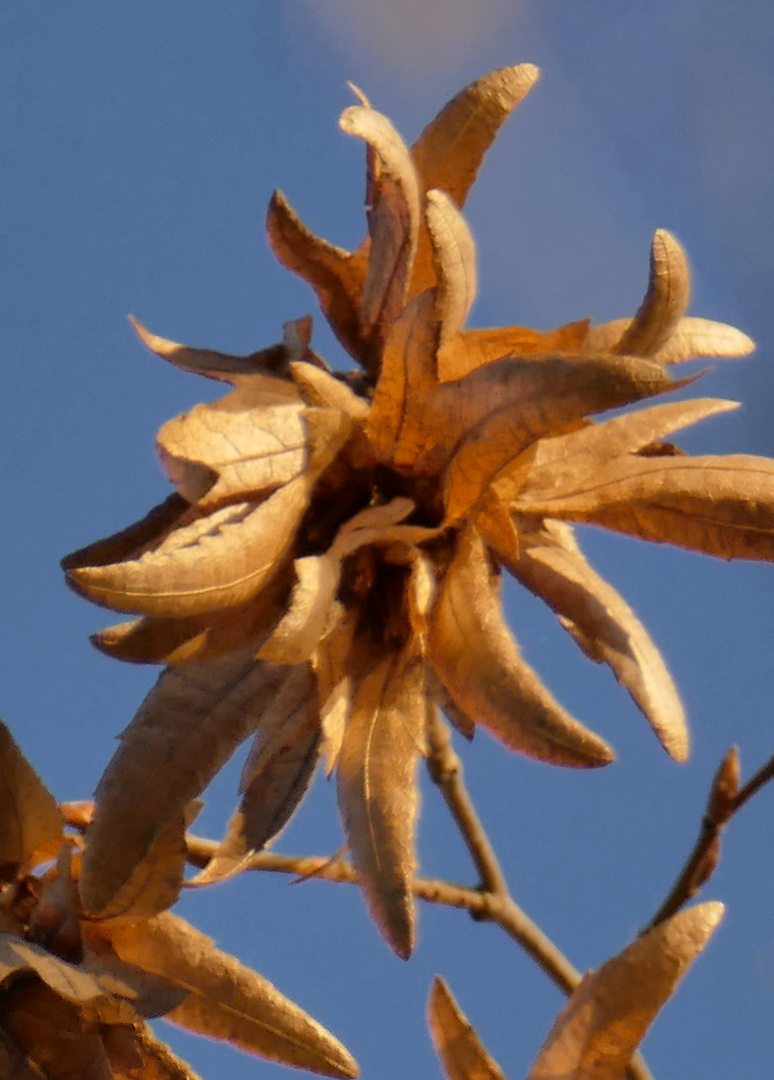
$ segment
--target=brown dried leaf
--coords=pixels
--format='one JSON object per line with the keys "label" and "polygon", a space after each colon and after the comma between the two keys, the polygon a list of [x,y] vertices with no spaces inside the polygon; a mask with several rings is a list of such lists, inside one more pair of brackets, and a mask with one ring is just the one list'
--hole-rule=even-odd
{"label": "brown dried leaf", "polygon": [[62,842],[63,819],[55,800],[23,755],[5,724],[0,720],[0,838],[0,882],[12,880],[22,868],[31,868],[39,862],[55,856]]}
{"label": "brown dried leaf", "polygon": [[555,611],[560,622],[593,661],[607,663],[652,725],[661,743],[675,760],[684,761],[688,756],[689,738],[683,707],[663,659],[636,615],[616,590],[593,570],[578,547],[570,528],[561,522],[536,522],[532,528],[522,521],[519,528],[520,548],[519,557],[506,559],[506,566],[516,577]]}
{"label": "brown dried leaf", "polygon": [[440,381],[445,382],[463,378],[477,368],[510,355],[522,356],[540,354],[591,352],[610,352],[618,339],[614,339],[592,349],[585,346],[590,321],[586,319],[564,325],[547,332],[540,332],[527,327],[516,326],[500,328],[462,330],[456,335],[445,342],[438,355],[438,369]]}
{"label": "brown dried leaf", "polygon": [[387,330],[405,305],[408,280],[416,248],[420,209],[418,182],[411,157],[400,136],[387,118],[366,105],[351,106],[342,113],[339,123],[345,133],[362,137],[368,144],[367,218],[370,241],[367,270],[360,297],[359,314],[361,336],[383,339]]}
{"label": "brown dried leaf", "polygon": [[[484,157],[504,121],[537,81],[540,72],[532,64],[522,64],[493,71],[471,83],[450,100],[422,133],[412,148],[411,152],[423,192],[436,188],[447,192],[459,207],[463,206]],[[435,284],[429,238],[421,229],[409,295],[413,297]]]}
{"label": "brown dried leaf", "polygon": [[653,356],[667,343],[682,318],[690,298],[690,281],[688,264],[683,250],[674,237],[665,230],[656,230],[652,240],[649,283],[646,295],[632,323],[626,330],[615,350],[622,355]]}
{"label": "brown dried leaf", "polygon": [[[682,317],[666,342],[653,354],[652,359],[663,364],[677,363],[700,357],[740,357],[748,354],[755,348],[755,344],[746,334],[730,325],[693,317]],[[583,346],[584,351],[605,351],[614,350],[632,324],[632,319],[619,319],[611,322],[589,327]]]}
{"label": "brown dried leaf", "polygon": [[112,1025],[102,1028],[102,1038],[115,1080],[202,1080],[184,1061],[173,1054],[169,1047],[155,1037],[148,1025],[138,1023],[130,1027],[125,1025]]}
{"label": "brown dried leaf", "polygon": [[380,660],[359,683],[353,695],[351,715],[344,734],[337,776],[339,807],[355,868],[361,877],[364,894],[371,916],[394,951],[403,959],[410,957],[414,942],[414,908],[410,885],[416,862],[414,836],[418,805],[416,770],[419,756],[424,750],[426,730],[426,695],[422,662],[407,662],[403,656],[393,653]]}
{"label": "brown dried leaf", "polygon": [[90,641],[102,652],[117,659],[141,664],[158,663],[175,665],[188,662],[214,659],[232,652],[248,641],[263,638],[281,618],[291,586],[291,569],[284,563],[267,587],[244,604],[219,611],[178,618],[147,617],[118,624],[92,635]]}
{"label": "brown dried leaf", "polygon": [[214,403],[197,405],[189,412],[164,424],[157,435],[157,450],[166,474],[184,498],[202,508],[214,507],[221,502],[273,490],[290,481],[303,471],[307,456],[307,430],[304,420],[305,407],[300,403],[290,402],[279,405],[256,403],[253,394],[247,399],[238,390]]}
{"label": "brown dried leaf", "polygon": [[441,326],[440,348],[461,330],[475,301],[477,283],[475,243],[466,223],[452,200],[444,191],[434,189],[427,192],[425,213],[427,230],[430,237],[435,272],[438,283],[437,300],[437,319]]}
{"label": "brown dried leaf", "polygon": [[186,846],[185,835],[188,824],[185,814],[179,813],[166,823],[154,840],[145,856],[135,867],[130,876],[108,904],[99,911],[101,919],[123,916],[151,916],[166,910],[178,900],[186,864]]}
{"label": "brown dried leaf", "polygon": [[102,777],[96,792],[97,812],[89,829],[80,886],[84,909],[98,916],[112,901],[147,854],[159,833],[203,788],[260,721],[267,697],[276,686],[277,676],[273,667],[254,661],[255,642],[221,659],[166,669],[122,737],[120,745]]}
{"label": "brown dried leaf", "polygon": [[308,789],[319,756],[321,735],[316,680],[313,669],[305,663],[278,671],[279,685],[264,711],[254,742],[243,769],[240,783],[241,803],[229,824],[227,833],[207,867],[193,880],[192,884],[201,885],[227,878],[240,870],[246,858],[267,845],[285,827]]}
{"label": "brown dried leaf", "polygon": [[266,980],[214,946],[212,941],[178,917],[166,913],[149,920],[114,920],[100,924],[100,931],[119,958],[185,988],[189,996],[165,1017],[191,1031],[228,1041],[246,1051],[329,1076],[356,1077],[358,1067],[345,1048],[319,1024],[281,994]]}
{"label": "brown dried leaf", "polygon": [[306,506],[311,483],[310,476],[304,473],[258,504],[247,502],[226,506],[169,533],[158,546],[136,559],[104,566],[75,568],[68,572],[68,579],[73,588],[96,603],[120,610],[158,616],[188,616],[242,604],[266,585],[289,550]]}
{"label": "brown dried leaf", "polygon": [[432,442],[431,434],[425,428],[424,410],[427,401],[437,385],[435,358],[439,331],[436,315],[436,294],[432,289],[410,302],[401,316],[393,325],[384,347],[380,378],[376,388],[366,431],[378,459],[399,469],[417,467],[417,460]]}
{"label": "brown dried leaf", "polygon": [[504,1075],[498,1065],[489,1055],[443,979],[437,975],[433,981],[428,1006],[428,1025],[435,1048],[449,1080],[505,1080]]}
{"label": "brown dried leaf", "polygon": [[21,982],[4,998],[0,1007],[0,1026],[16,1046],[40,1071],[36,1074],[48,1080],[114,1080],[100,1036],[96,1028],[82,1018],[78,1008],[37,980]]}
{"label": "brown dried leaf", "polygon": [[93,976],[79,967],[55,956],[46,949],[32,942],[25,941],[11,934],[0,934],[0,981],[20,971],[33,972],[58,996],[79,1006],[105,995],[104,991]]}
{"label": "brown dried leaf", "polygon": [[583,727],[556,703],[531,668],[523,661],[500,611],[499,580],[492,575],[481,540],[471,526],[458,539],[456,554],[442,584],[431,620],[428,658],[455,705],[465,714],[486,727],[510,748],[549,762],[574,767],[596,767],[613,761],[613,753],[604,741]]}
{"label": "brown dried leaf", "polygon": [[308,230],[294,212],[281,192],[275,191],[270,202],[266,222],[269,241],[276,256],[282,265],[305,279],[314,289],[323,312],[342,345],[358,362],[363,363],[359,312],[361,294],[365,277],[365,259],[353,257],[349,252],[328,243]]}
{"label": "brown dried leaf", "polygon": [[189,510],[189,505],[176,491],[154,508],[141,520],[116,533],[65,556],[61,561],[62,568],[67,571],[85,567],[103,566],[118,562],[135,556],[148,545],[155,544],[177,524],[182,516]]}
{"label": "brown dried leaf", "polygon": [[243,357],[226,354],[210,350],[191,348],[151,333],[137,320],[130,316],[130,322],[143,343],[159,357],[186,371],[237,385],[246,383],[276,401],[297,399],[297,391],[287,377],[288,363],[305,358],[312,321],[307,318],[285,324],[285,342]]}
{"label": "brown dried leaf", "polygon": [[536,356],[507,358],[487,364],[462,379],[441,384],[429,399],[416,426],[422,434],[421,450],[426,453],[432,447],[451,450],[459,439],[498,412],[508,409],[516,436],[510,441],[518,443],[518,432],[523,431],[535,439],[565,428],[567,424],[590,414],[621,406],[675,388],[664,368],[649,361],[631,357],[603,356]]}
{"label": "brown dried leaf", "polygon": [[707,902],[682,911],[646,933],[596,971],[586,976],[569,1000],[554,1024],[528,1076],[530,1080],[622,1080],[632,1055],[652,1021],[694,959],[703,949],[722,917],[725,906],[717,902]]}
{"label": "brown dried leaf", "polygon": [[331,374],[309,363],[299,362],[290,366],[291,374],[307,404],[320,407],[335,409],[350,417],[355,422],[364,423],[368,416],[370,407],[368,402],[353,391],[345,382]]}
{"label": "brown dried leaf", "polygon": [[664,542],[727,559],[740,558],[774,560],[774,463],[770,459],[743,455],[691,457],[647,457],[634,455],[610,462],[593,473],[583,474],[572,488],[547,489],[527,487],[512,505],[518,511],[599,525],[656,542]]}

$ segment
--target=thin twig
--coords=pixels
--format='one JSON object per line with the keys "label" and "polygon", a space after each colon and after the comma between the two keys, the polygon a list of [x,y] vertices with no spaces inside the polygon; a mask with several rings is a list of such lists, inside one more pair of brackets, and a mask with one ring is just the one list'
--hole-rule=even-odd
{"label": "thin twig", "polygon": [[696,895],[715,869],[720,856],[720,836],[726,825],[751,798],[767,783],[774,778],[774,755],[760,768],[740,790],[739,785],[739,761],[736,747],[732,747],[725,756],[714,777],[705,811],[696,841],[692,850],[665,900],[646,929],[650,929],[677,912],[685,903]]}
{"label": "thin twig", "polygon": [[460,758],[453,749],[449,727],[434,709],[428,728],[429,752],[427,763],[429,775],[441,793],[467,847],[480,879],[480,889],[497,897],[507,897],[509,893],[507,883],[494,850],[479,819],[464,783],[463,768]]}

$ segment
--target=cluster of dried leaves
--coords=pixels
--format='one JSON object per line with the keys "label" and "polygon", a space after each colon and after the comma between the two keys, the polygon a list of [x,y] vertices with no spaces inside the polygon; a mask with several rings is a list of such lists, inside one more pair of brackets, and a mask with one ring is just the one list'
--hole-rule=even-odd
{"label": "cluster of dried leaves", "polygon": [[78,891],[83,846],[78,832],[89,822],[90,804],[58,804],[16,746],[6,727],[0,723],[0,1077],[20,1080],[197,1080],[196,1075],[154,1036],[144,1020],[161,1016],[192,1031],[227,1041],[244,1050],[330,1076],[355,1077],[356,1062],[338,1040],[266,980],[214,946],[213,942],[184,920],[164,910],[176,896],[185,858],[183,830],[166,829],[156,844],[165,849],[164,858],[149,860],[139,871],[142,881],[135,893],[137,914],[91,919],[83,913]]}
{"label": "cluster of dried leaves", "polygon": [[[680,389],[693,379],[673,380],[670,365],[696,357],[744,355],[753,343],[733,327],[686,316],[690,276],[682,248],[666,231],[654,234],[647,294],[635,316],[594,327],[587,318],[544,333],[521,327],[465,329],[476,290],[475,246],[460,210],[497,129],[538,79],[535,67],[523,65],[496,71],[469,85],[440,112],[410,149],[363,95],[341,115],[341,129],[366,141],[368,235],[354,253],[337,248],[308,231],[279,192],[271,200],[266,227],[278,260],[308,281],[338,339],[360,368],[346,375],[332,371],[310,347],[311,319],[287,323],[282,343],[242,358],[181,346],[135,326],[142,340],[166,361],[233,386],[226,396],[169,421],[157,436],[161,462],[176,491],[142,521],[63,560],[70,585],[98,604],[139,617],[96,634],[95,645],[117,659],[167,665],[127,730],[98,787],[79,878],[79,896],[89,927],[123,926],[147,915],[147,881],[165,879],[174,895],[183,873],[168,851],[181,849],[187,808],[240,743],[254,736],[241,781],[241,801],[215,856],[197,880],[201,885],[232,875],[278,834],[304,795],[319,759],[336,778],[345,838],[371,914],[392,948],[406,958],[414,946],[416,770],[439,708],[467,738],[480,723],[511,749],[557,765],[594,768],[614,759],[609,745],[568,714],[523,659],[499,605],[503,569],[546,602],[589,658],[609,665],[675,760],[687,757],[688,735],[681,703],[663,660],[632,609],[583,557],[570,522],[588,523],[726,558],[774,559],[774,461],[748,456],[688,456],[666,439],[683,427],[736,406],[709,398],[669,401],[597,421],[590,417]],[[551,1050],[587,1012],[583,994],[548,1042],[531,1076],[557,1076]],[[699,947],[719,915],[706,907],[682,917],[673,934]],[[664,986],[690,960],[666,930],[632,948],[680,958]],[[454,1008],[438,989],[433,1020],[441,1042],[454,1042]]]}

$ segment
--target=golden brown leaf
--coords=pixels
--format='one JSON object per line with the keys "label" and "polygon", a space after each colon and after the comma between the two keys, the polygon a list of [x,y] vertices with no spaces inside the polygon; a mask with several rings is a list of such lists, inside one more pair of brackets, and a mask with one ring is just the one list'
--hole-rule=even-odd
{"label": "golden brown leaf", "polygon": [[227,833],[214,856],[192,883],[200,885],[224,879],[239,871],[246,857],[266,846],[285,827],[307,790],[319,757],[321,736],[316,680],[312,668],[305,663],[278,670],[278,688],[264,712],[250,752],[243,768],[240,783],[241,802],[230,822]]}
{"label": "golden brown leaf", "polygon": [[416,863],[414,836],[418,804],[416,766],[425,744],[427,706],[422,662],[408,662],[399,654],[389,654],[377,662],[354,690],[351,715],[345,731],[338,769],[338,802],[353,862],[360,876],[369,912],[392,948],[403,959],[410,957],[414,942],[414,908],[410,885]]}
{"label": "golden brown leaf", "polygon": [[101,1032],[103,1042],[115,1080],[202,1080],[197,1074],[162,1042],[156,1038],[147,1024],[138,1023],[130,1027],[125,1025],[104,1026]]}
{"label": "golden brown leaf", "polygon": [[740,558],[771,561],[774,557],[774,462],[766,458],[743,455],[650,458],[634,455],[613,461],[592,474],[585,474],[573,488],[554,490],[527,488],[512,504],[517,511],[600,525],[656,542],[664,542],[727,559]]}
{"label": "golden brown leaf", "polygon": [[111,902],[147,854],[160,831],[200,792],[243,740],[258,726],[269,695],[277,686],[277,672],[270,666],[254,661],[256,644],[249,644],[222,659],[167,668],[122,736],[121,741],[96,790],[97,812],[89,829],[80,886],[84,910],[98,916]]}
{"label": "golden brown leaf", "polygon": [[505,1080],[503,1073],[497,1064],[486,1051],[477,1034],[460,1008],[444,980],[436,975],[433,983],[428,1004],[428,1023],[433,1043],[449,1080]]}
{"label": "golden brown leaf", "polygon": [[593,348],[585,347],[589,321],[585,319],[562,326],[548,332],[540,332],[527,327],[516,326],[500,328],[464,330],[446,341],[438,356],[438,369],[440,381],[451,381],[462,378],[483,365],[510,355],[523,355],[589,352],[611,352],[617,338]]}
{"label": "golden brown leaf", "polygon": [[311,481],[306,474],[296,478],[260,503],[244,502],[226,506],[169,533],[158,546],[135,559],[106,566],[80,567],[69,571],[68,580],[74,588],[95,602],[119,610],[159,616],[185,616],[242,604],[266,585],[289,550],[307,503]]}
{"label": "golden brown leaf", "polygon": [[441,326],[440,348],[461,330],[475,301],[476,289],[476,257],[474,240],[464,219],[457,209],[452,200],[444,191],[433,189],[427,192],[425,213],[427,230],[430,237],[436,277],[438,282],[436,316]]}
{"label": "golden brown leaf", "polygon": [[31,1060],[40,1071],[38,1075],[48,1080],[114,1080],[97,1028],[82,1019],[79,1009],[37,980],[31,980],[15,986],[11,994],[5,996],[0,1007],[0,1026],[19,1050]]}
{"label": "golden brown leaf", "polygon": [[72,552],[61,560],[61,566],[66,572],[80,568],[109,565],[135,556],[147,546],[155,544],[176,525],[189,509],[189,505],[176,491],[154,508],[141,520],[103,539]]}
{"label": "golden brown leaf", "polygon": [[683,707],[663,659],[636,615],[615,589],[594,571],[580,550],[570,528],[559,522],[544,521],[520,525],[520,548],[518,557],[506,559],[505,564],[512,573],[556,612],[560,622],[593,661],[607,663],[648,719],[662,744],[675,760],[684,761],[688,756],[689,738]]}
{"label": "golden brown leaf", "polygon": [[348,385],[339,378],[309,363],[299,362],[290,365],[291,374],[306,402],[311,405],[336,409],[348,416],[354,421],[363,422],[368,418],[369,403],[350,389]]}
{"label": "golden brown leaf", "polygon": [[688,304],[690,296],[690,282],[688,264],[682,248],[672,235],[665,230],[657,230],[653,236],[648,290],[642,304],[630,326],[626,330],[615,350],[622,355],[653,356],[665,345],[676,328]]}
{"label": "golden brown leaf", "polygon": [[55,856],[62,842],[63,819],[55,800],[21,752],[5,724],[0,721],[0,832],[0,881],[9,881],[23,868],[31,869],[37,863]]}
{"label": "golden brown leaf", "polygon": [[303,224],[292,209],[281,192],[275,190],[269,205],[266,224],[269,241],[276,256],[282,265],[305,279],[315,291],[322,310],[340,342],[356,360],[363,363],[364,357],[359,320],[360,298],[365,276],[365,261],[356,259],[348,252],[331,244],[310,232]]}
{"label": "golden brown leaf", "polygon": [[496,735],[506,746],[548,762],[575,767],[592,767],[610,763],[614,756],[605,742],[579,724],[556,703],[532,670],[521,658],[500,612],[498,582],[491,573],[482,542],[473,528],[469,526],[459,539],[455,556],[442,585],[432,617],[428,653],[430,662],[457,708]]}
{"label": "golden brown leaf", "polygon": [[652,1021],[694,959],[702,950],[722,918],[724,906],[717,902],[707,902],[681,912],[649,931],[582,981],[555,1022],[528,1076],[531,1080],[622,1080],[631,1057]]}
{"label": "golden brown leaf", "polygon": [[179,985],[188,991],[187,998],[165,1017],[192,1031],[220,1039],[267,1058],[330,1076],[353,1077],[357,1075],[356,1063],[342,1045],[319,1024],[281,994],[271,983],[216,948],[211,940],[178,917],[166,913],[149,920],[120,919],[99,924],[99,932],[120,959]]}
{"label": "golden brown leaf", "polygon": [[191,411],[168,422],[161,428],[157,437],[157,448],[164,470],[183,498],[204,508],[213,507],[222,502],[273,490],[287,483],[303,471],[307,456],[307,430],[304,420],[304,407],[301,403],[267,404],[236,391],[214,403],[197,405]]}
{"label": "golden brown leaf", "polygon": [[[652,359],[663,364],[672,364],[700,357],[738,357],[748,355],[755,347],[755,343],[745,334],[734,327],[721,323],[693,317],[682,317],[666,342],[652,355]],[[632,324],[633,319],[619,319],[612,322],[589,327],[583,345],[583,351],[608,351],[616,347]]]}
{"label": "golden brown leaf", "polygon": [[367,105],[351,106],[342,113],[339,123],[345,133],[359,136],[368,143],[367,217],[370,240],[367,269],[360,296],[359,313],[362,336],[383,339],[386,330],[399,314],[405,304],[408,279],[416,248],[420,211],[418,183],[412,160],[401,138],[388,119]]}
{"label": "golden brown leaf", "polygon": [[151,333],[137,320],[130,316],[130,322],[143,343],[158,356],[184,370],[237,385],[244,382],[276,401],[297,399],[297,390],[286,376],[289,363],[306,357],[311,325],[306,319],[285,323],[285,341],[281,344],[241,357],[208,350],[191,348]]}
{"label": "golden brown leaf", "polygon": [[[436,188],[447,192],[458,206],[462,208],[485,155],[503,123],[538,80],[539,70],[530,63],[501,68],[475,80],[448,102],[421,134],[411,150],[423,192]],[[414,297],[435,283],[429,239],[422,229],[414,266],[409,296]]]}
{"label": "golden brown leaf", "polygon": [[290,566],[282,566],[272,582],[244,604],[219,611],[177,618],[147,617],[118,624],[98,632],[90,638],[96,648],[110,656],[133,663],[159,663],[176,665],[182,663],[214,659],[232,652],[248,641],[265,638],[268,632],[280,619],[291,587]]}
{"label": "golden brown leaf", "polygon": [[695,399],[686,401],[669,402],[646,408],[541,441],[530,457],[527,469],[523,461],[514,460],[512,471],[506,466],[493,483],[500,497],[507,501],[518,497],[525,482],[528,490],[574,491],[577,485],[586,483],[609,464],[621,461],[674,432],[708,417],[738,408],[738,403],[719,399]]}

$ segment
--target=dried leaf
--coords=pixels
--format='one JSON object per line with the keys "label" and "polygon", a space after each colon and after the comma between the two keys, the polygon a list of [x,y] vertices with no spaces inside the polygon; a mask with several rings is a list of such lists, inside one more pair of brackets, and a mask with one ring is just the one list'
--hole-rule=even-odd
{"label": "dried leaf", "polygon": [[415,866],[414,835],[418,804],[416,766],[425,741],[426,705],[423,666],[420,662],[408,663],[398,654],[391,654],[378,661],[355,689],[350,720],[345,731],[337,775],[339,806],[355,868],[360,875],[367,905],[375,922],[396,954],[407,960],[414,945],[414,908],[410,885]]}
{"label": "dried leaf", "polygon": [[189,505],[178,493],[174,493],[150,511],[143,519],[116,533],[65,556],[61,561],[62,568],[67,571],[85,567],[103,566],[118,562],[135,556],[149,545],[156,543],[175,526],[189,509]]}
{"label": "dried leaf", "polygon": [[412,160],[399,135],[387,118],[366,105],[351,106],[342,113],[339,123],[343,132],[363,138],[369,145],[368,165],[367,212],[370,241],[367,270],[360,297],[359,315],[361,332],[364,337],[375,336],[382,340],[386,330],[399,314],[405,304],[408,279],[415,252],[419,225],[419,189]]}
{"label": "dried leaf", "polygon": [[147,1024],[137,1024],[130,1028],[123,1026],[110,1026],[103,1029],[102,1039],[116,1080],[202,1080],[184,1061],[173,1054],[169,1047],[156,1038]]}
{"label": "dried leaf", "polygon": [[507,568],[558,614],[559,621],[594,662],[606,662],[648,719],[662,744],[675,760],[684,761],[688,756],[689,738],[683,707],[663,659],[635,614],[616,590],[593,570],[578,547],[570,528],[558,522],[541,522],[530,528],[521,524],[519,557],[506,560]]}
{"label": "dried leaf", "polygon": [[486,1051],[477,1034],[463,1013],[444,980],[437,975],[433,983],[428,1004],[428,1023],[432,1039],[448,1080],[505,1080],[502,1070]]}
{"label": "dried leaf", "polygon": [[295,323],[286,323],[286,339],[284,343],[241,357],[208,350],[191,348],[150,333],[138,320],[130,316],[130,322],[143,343],[155,354],[183,370],[239,385],[246,380],[253,389],[260,389],[263,394],[276,401],[297,399],[297,390],[286,377],[289,361],[302,359],[306,349],[297,349],[297,341],[305,336],[305,320],[299,320]]}
{"label": "dried leaf", "polygon": [[38,981],[20,982],[0,1004],[0,1026],[15,1044],[41,1071],[37,1074],[49,1080],[114,1080],[98,1031],[82,1019],[78,1008]]}
{"label": "dried leaf", "polygon": [[480,366],[513,355],[522,356],[540,354],[591,352],[603,353],[611,351],[618,338],[600,343],[598,348],[591,349],[585,346],[589,328],[589,320],[585,319],[562,326],[547,332],[541,332],[525,327],[517,326],[488,329],[467,329],[446,340],[438,355],[438,370],[440,381],[445,382],[463,378]]}
{"label": "dried leaf", "polygon": [[690,296],[690,282],[688,264],[683,250],[673,236],[665,230],[658,230],[654,233],[651,250],[650,276],[647,293],[632,323],[626,330],[616,348],[617,352],[622,355],[653,356],[665,345],[676,328],[688,304]]}
{"label": "dried leaf", "polygon": [[278,671],[278,688],[264,712],[240,780],[241,803],[229,824],[227,834],[205,869],[194,879],[193,884],[202,885],[225,879],[238,871],[249,856],[267,845],[284,828],[306,792],[319,757],[321,733],[315,674],[309,665],[300,664]]}
{"label": "dried leaf", "polygon": [[710,416],[736,409],[739,403],[718,399],[695,399],[687,401],[670,402],[646,408],[541,441],[530,459],[528,469],[518,460],[514,460],[512,472],[506,467],[494,482],[500,497],[507,501],[519,496],[525,482],[528,490],[574,491],[576,486],[598,476],[601,469],[642,450],[665,436]]}
{"label": "dried leaf", "polygon": [[256,403],[252,394],[245,402],[244,395],[236,391],[217,402],[195,406],[191,411],[166,423],[157,435],[157,447],[165,472],[183,497],[203,508],[214,507],[221,502],[273,490],[290,481],[303,471],[307,456],[307,431],[304,421],[304,405],[292,402],[280,405]]}
{"label": "dried leaf", "polygon": [[264,697],[277,687],[277,672],[270,666],[254,661],[255,644],[250,644],[219,660],[189,664],[166,670],[121,738],[120,745],[102,777],[96,793],[97,812],[89,829],[80,886],[84,909],[96,916],[106,909],[147,854],[160,831],[200,792],[243,740],[257,727],[266,703]]}
{"label": "dried leaf", "polygon": [[[462,208],[485,155],[504,121],[537,81],[540,72],[531,63],[498,69],[469,84],[447,104],[424,130],[410,151],[424,192],[436,188],[447,192],[458,206]],[[429,240],[425,232],[421,230],[409,296],[414,297],[435,283]]]}
{"label": "dried leaf", "polygon": [[306,506],[311,481],[306,474],[290,482],[260,503],[245,502],[226,506],[173,531],[157,547],[136,559],[104,566],[79,568],[69,571],[68,580],[71,586],[97,603],[119,610],[159,616],[185,616],[242,604],[266,585],[289,550]]}
{"label": "dried leaf", "polygon": [[[739,357],[749,354],[755,347],[755,343],[744,333],[729,325],[693,317],[682,317],[666,342],[652,355],[652,359],[663,364],[671,364],[701,357]],[[607,351],[615,348],[632,325],[632,319],[619,319],[611,322],[589,327],[583,345],[584,351]]]}
{"label": "dried leaf", "polygon": [[743,455],[650,458],[635,455],[610,462],[595,473],[582,476],[573,489],[553,490],[526,488],[514,503],[514,508],[522,512],[599,525],[657,542],[666,542],[726,559],[743,558],[768,561],[774,559],[774,463],[770,459]]}
{"label": "dried leaf", "polygon": [[717,902],[707,902],[681,912],[649,931],[582,981],[555,1022],[526,1080],[622,1080],[632,1055],[652,1021],[694,959],[703,949],[722,917],[725,906]]}
{"label": "dried leaf", "polygon": [[281,994],[266,980],[214,946],[213,942],[178,917],[166,913],[149,920],[113,920],[99,925],[99,931],[119,958],[185,988],[189,995],[166,1018],[192,1031],[230,1042],[244,1050],[278,1061],[330,1076],[356,1077],[357,1066],[344,1047],[320,1025]]}
{"label": "dried leaf", "polygon": [[456,555],[441,586],[431,621],[428,658],[455,705],[467,716],[486,727],[510,748],[551,763],[579,767],[593,767],[609,763],[614,758],[608,745],[577,722],[557,704],[529,666],[521,658],[500,612],[497,580],[492,577],[481,540],[470,526],[458,540]]}
{"label": "dried leaf", "polygon": [[350,389],[348,385],[339,378],[309,363],[298,362],[291,365],[290,369],[293,378],[307,403],[314,406],[337,409],[357,422],[365,422],[369,412],[369,403]]}
{"label": "dried leaf", "polygon": [[426,200],[426,224],[432,247],[435,272],[438,283],[437,304],[437,317],[441,327],[440,348],[461,330],[474,303],[476,292],[476,257],[474,240],[462,216],[449,196],[441,190],[434,189],[427,192]]}
{"label": "dried leaf", "polygon": [[0,721],[0,843],[0,882],[11,881],[22,868],[31,868],[39,862],[55,856],[62,842],[63,819],[55,800],[23,755],[5,724]]}
{"label": "dried leaf", "polygon": [[280,620],[291,585],[290,567],[282,565],[274,579],[257,595],[244,604],[219,611],[177,618],[146,617],[118,624],[100,631],[89,639],[97,648],[108,655],[129,662],[146,664],[153,663],[176,664],[214,659],[232,652],[248,641],[265,638],[270,629]]}
{"label": "dried leaf", "polygon": [[33,972],[61,998],[78,1005],[103,996],[104,992],[94,977],[76,965],[69,963],[50,953],[44,948],[32,942],[25,941],[12,934],[0,934],[0,980],[4,981],[10,976],[22,971]]}
{"label": "dried leaf", "polygon": [[314,289],[323,312],[342,345],[358,362],[363,362],[359,313],[361,293],[365,276],[365,261],[356,259],[348,252],[332,245],[311,233],[303,224],[292,209],[281,192],[275,190],[269,205],[266,224],[269,241],[276,256],[282,265],[305,279]]}

